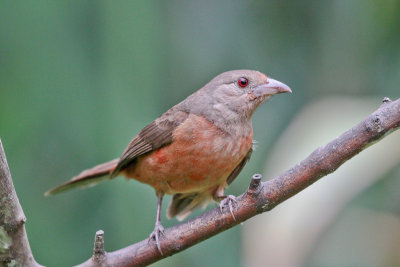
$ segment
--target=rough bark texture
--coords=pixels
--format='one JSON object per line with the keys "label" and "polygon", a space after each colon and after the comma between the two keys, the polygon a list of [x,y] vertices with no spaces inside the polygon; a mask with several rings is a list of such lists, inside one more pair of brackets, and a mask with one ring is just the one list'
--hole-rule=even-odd
{"label": "rough bark texture", "polygon": [[236,199],[233,210],[236,220],[232,216],[226,208],[222,214],[218,207],[195,218],[165,230],[165,234],[160,243],[163,252],[162,256],[153,242],[149,243],[147,239],[119,250],[107,253],[101,262],[92,258],[78,266],[144,266],[155,262],[161,259],[179,252],[217,234],[234,226],[260,213],[270,210],[279,204],[315,182],[322,177],[333,172],[345,162],[370,145],[382,138],[387,134],[397,129],[400,125],[400,99],[393,102],[385,98],[381,107],[360,123],[326,145],[318,148],[304,160],[278,177],[266,182],[260,182],[260,175],[254,175],[248,190]]}
{"label": "rough bark texture", "polygon": [[26,219],[16,194],[11,177],[8,165],[1,140],[0,138],[0,266],[42,266],[35,262],[28,241],[24,224]]}

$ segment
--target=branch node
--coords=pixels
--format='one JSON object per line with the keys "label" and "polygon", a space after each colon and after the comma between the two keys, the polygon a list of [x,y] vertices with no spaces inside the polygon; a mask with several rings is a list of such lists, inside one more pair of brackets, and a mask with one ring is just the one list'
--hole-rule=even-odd
{"label": "branch node", "polygon": [[248,192],[253,195],[257,195],[260,192],[261,186],[260,187],[261,183],[262,175],[260,174],[254,174],[252,177],[252,179],[248,189]]}
{"label": "branch node", "polygon": [[100,230],[96,232],[95,237],[93,253],[92,260],[97,263],[103,263],[106,257],[106,253],[104,249],[104,231],[102,230]]}
{"label": "branch node", "polygon": [[16,219],[10,222],[6,222],[2,223],[2,225],[7,232],[15,232],[21,227],[25,224],[26,220],[26,218],[27,217],[23,216],[20,218],[14,218]]}
{"label": "branch node", "polygon": [[[369,117],[366,121],[366,131],[369,132],[375,131],[377,133],[381,133],[384,129],[380,115],[381,114],[376,114],[371,117]],[[384,105],[383,103],[382,105]]]}

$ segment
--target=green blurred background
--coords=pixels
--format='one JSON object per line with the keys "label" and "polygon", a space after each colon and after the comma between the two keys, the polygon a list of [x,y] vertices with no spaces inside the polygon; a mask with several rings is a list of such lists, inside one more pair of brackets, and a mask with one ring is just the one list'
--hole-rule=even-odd
{"label": "green blurred background", "polygon": [[[1,1],[0,6],[0,134],[7,156],[17,193],[27,218],[27,231],[34,256],[39,263],[49,266],[71,266],[90,258],[95,231],[105,230],[105,247],[109,252],[147,238],[153,229],[156,209],[156,198],[151,188],[135,181],[128,182],[121,178],[84,191],[76,191],[49,198],[42,196],[46,190],[68,179],[84,169],[119,156],[130,140],[141,128],[221,72],[234,69],[254,69],[259,70],[289,85],[295,93],[277,96],[258,109],[253,119],[258,147],[249,163],[227,193],[237,195],[245,191],[253,173],[264,173],[266,180],[291,167],[318,146],[324,144],[362,119],[377,108],[385,95],[394,99],[400,97],[400,1],[349,1],[173,1]],[[335,187],[326,184],[324,193],[302,205],[294,198],[274,211],[259,216],[179,254],[159,262],[156,266],[400,266],[400,146],[399,133],[394,133],[382,154],[373,153],[356,164],[351,161],[344,165],[351,170],[341,178],[327,177],[313,186],[323,186],[325,182],[343,179],[344,183]],[[177,223],[176,219],[166,220],[164,204],[162,223],[167,227]],[[312,223],[319,218],[325,218],[323,225],[317,232]],[[325,203],[316,210],[307,209],[315,203]],[[322,215],[328,210],[336,210],[332,215]],[[298,228],[283,228],[290,222]],[[264,227],[272,229],[262,235]],[[297,224],[300,215],[306,218]],[[307,230],[307,236],[297,236]],[[368,175],[368,184],[362,179]]]}

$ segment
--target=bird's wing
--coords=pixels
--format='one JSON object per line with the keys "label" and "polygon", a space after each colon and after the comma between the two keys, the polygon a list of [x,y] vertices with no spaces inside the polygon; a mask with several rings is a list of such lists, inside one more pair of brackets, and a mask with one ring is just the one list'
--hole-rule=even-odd
{"label": "bird's wing", "polygon": [[238,165],[232,172],[228,177],[226,181],[228,185],[230,185],[238,175],[244,167],[249,160],[251,156],[253,150],[251,147],[248,152],[241,162]]}
{"label": "bird's wing", "polygon": [[163,146],[170,144],[173,140],[173,134],[176,128],[186,120],[188,116],[188,113],[182,111],[178,111],[171,109],[165,113],[160,117],[144,128],[141,131],[138,135],[134,137],[125,150],[120,158],[118,163],[116,167],[111,174],[111,177],[115,177],[120,171],[128,166],[133,161],[138,157],[144,154],[157,149]]}

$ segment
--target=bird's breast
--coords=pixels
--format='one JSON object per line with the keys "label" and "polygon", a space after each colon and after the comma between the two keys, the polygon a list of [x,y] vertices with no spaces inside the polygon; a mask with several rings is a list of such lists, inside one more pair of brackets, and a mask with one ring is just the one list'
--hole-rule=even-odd
{"label": "bird's breast", "polygon": [[245,156],[251,147],[253,135],[251,128],[248,135],[233,136],[217,127],[211,122],[199,115],[190,114],[187,120],[175,129],[172,143],[138,158],[137,163],[125,171],[126,175],[153,186],[157,190],[169,194],[204,191],[224,183],[230,174]]}

